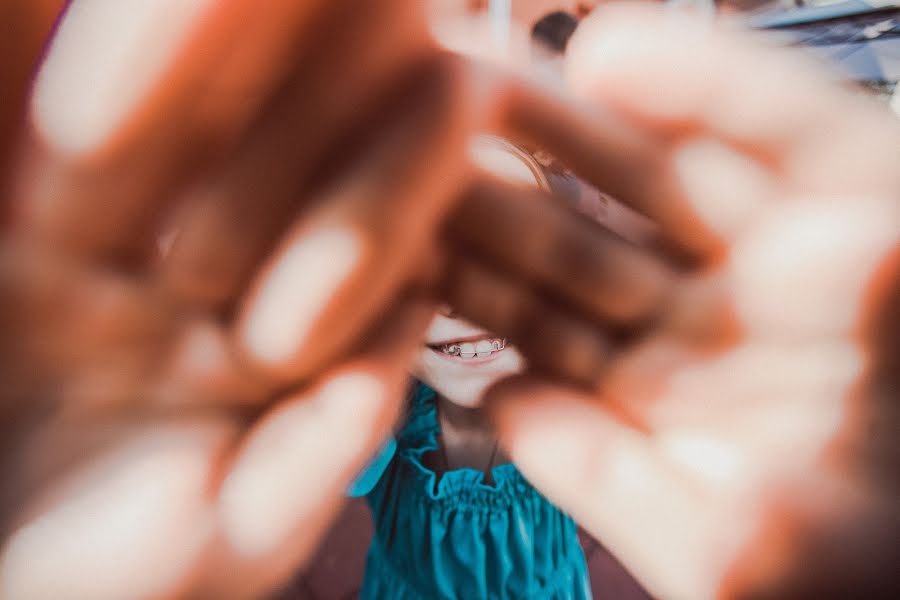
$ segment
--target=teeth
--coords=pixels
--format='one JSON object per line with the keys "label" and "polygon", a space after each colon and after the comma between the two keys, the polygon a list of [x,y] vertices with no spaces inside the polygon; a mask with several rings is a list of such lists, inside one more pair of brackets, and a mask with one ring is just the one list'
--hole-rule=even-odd
{"label": "teeth", "polygon": [[480,340],[476,343],[470,342],[466,342],[458,344],[449,344],[442,347],[440,350],[446,354],[458,356],[464,359],[470,359],[476,356],[481,357],[485,357],[490,356],[493,352],[497,352],[504,349],[506,345],[506,340],[502,338]]}

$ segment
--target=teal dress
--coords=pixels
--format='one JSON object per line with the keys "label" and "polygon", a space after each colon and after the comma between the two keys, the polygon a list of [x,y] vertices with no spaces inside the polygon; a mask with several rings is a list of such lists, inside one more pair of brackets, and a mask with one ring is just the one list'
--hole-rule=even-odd
{"label": "teal dress", "polygon": [[351,488],[351,495],[365,495],[373,512],[375,531],[360,597],[364,600],[503,599],[588,600],[591,594],[584,555],[577,538],[576,523],[539,494],[510,463],[493,468],[494,485],[483,484],[483,473],[473,469],[451,470],[439,477],[423,463],[423,455],[438,449],[439,422],[436,413],[434,392],[420,383],[414,389],[409,417],[403,429]]}

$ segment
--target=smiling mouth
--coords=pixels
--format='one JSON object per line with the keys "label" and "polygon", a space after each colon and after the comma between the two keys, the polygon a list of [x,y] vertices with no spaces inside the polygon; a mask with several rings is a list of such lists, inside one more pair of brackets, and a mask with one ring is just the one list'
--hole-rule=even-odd
{"label": "smiling mouth", "polygon": [[454,356],[466,360],[476,358],[485,358],[490,356],[505,349],[507,345],[506,338],[481,337],[476,339],[456,340],[434,344],[428,344],[429,348],[437,352],[450,356]]}

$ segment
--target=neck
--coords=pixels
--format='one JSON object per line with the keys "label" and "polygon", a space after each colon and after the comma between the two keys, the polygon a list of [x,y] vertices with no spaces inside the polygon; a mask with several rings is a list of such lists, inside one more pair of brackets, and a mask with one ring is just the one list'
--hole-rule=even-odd
{"label": "neck", "polygon": [[455,429],[469,431],[476,431],[490,432],[490,424],[483,411],[480,407],[473,408],[463,407],[454,403],[439,395],[437,399],[442,420]]}

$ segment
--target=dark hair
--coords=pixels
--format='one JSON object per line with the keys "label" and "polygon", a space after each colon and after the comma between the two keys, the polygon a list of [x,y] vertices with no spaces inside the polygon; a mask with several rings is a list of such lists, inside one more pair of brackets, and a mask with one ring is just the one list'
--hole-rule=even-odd
{"label": "dark hair", "polygon": [[578,20],[572,15],[564,11],[555,11],[546,15],[534,24],[531,31],[531,39],[541,43],[551,49],[561,53],[565,51],[568,42],[578,24]]}

